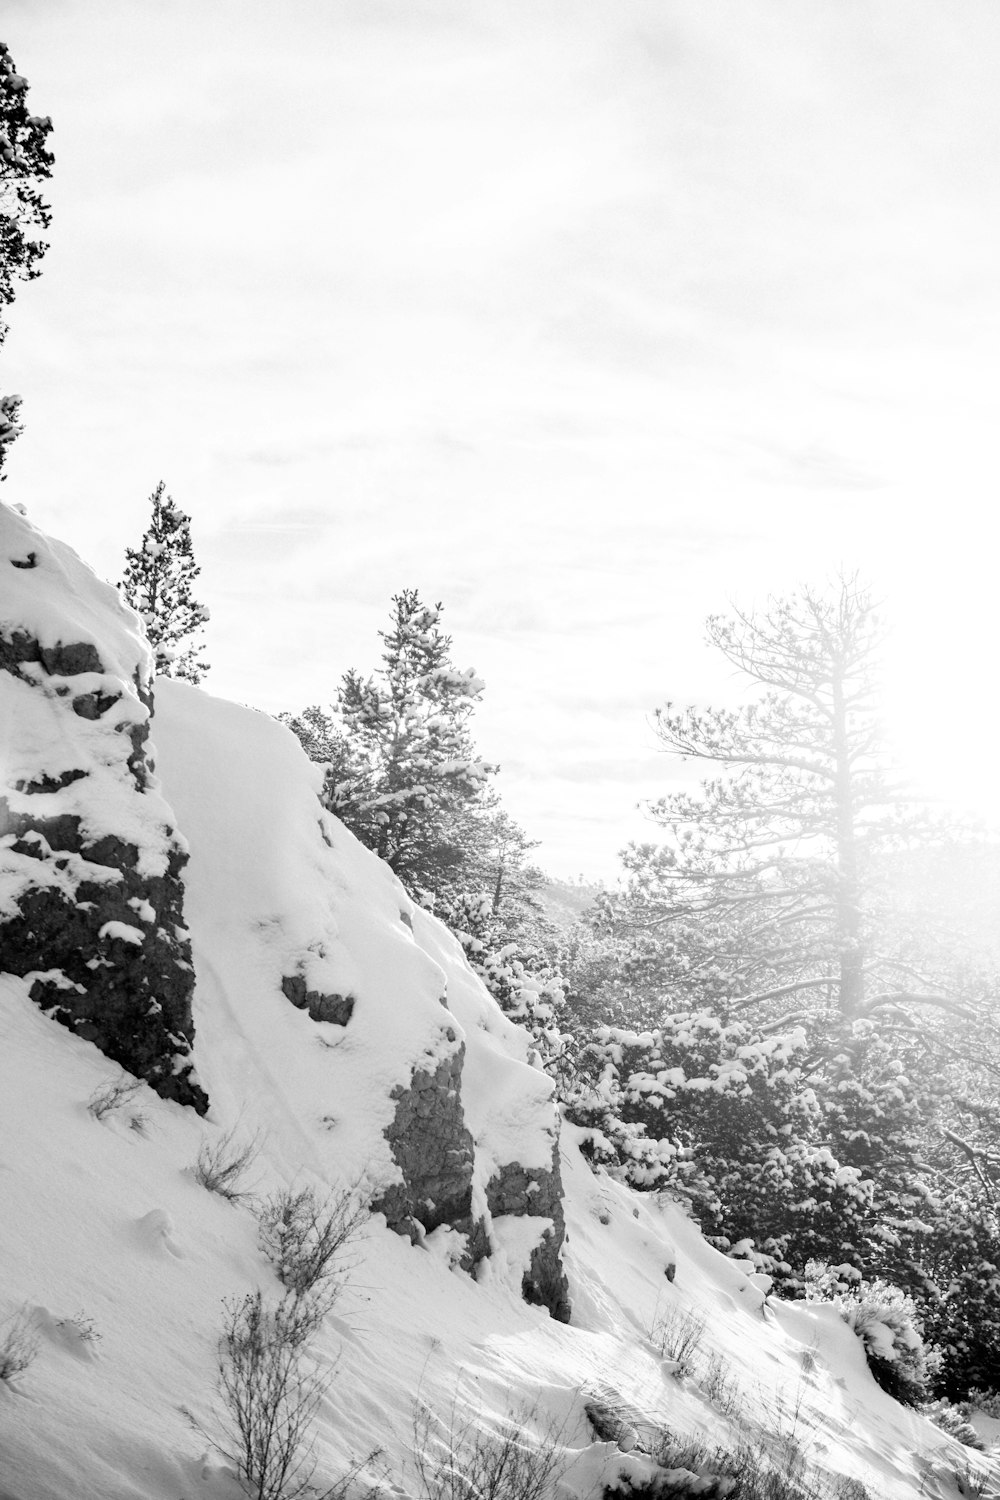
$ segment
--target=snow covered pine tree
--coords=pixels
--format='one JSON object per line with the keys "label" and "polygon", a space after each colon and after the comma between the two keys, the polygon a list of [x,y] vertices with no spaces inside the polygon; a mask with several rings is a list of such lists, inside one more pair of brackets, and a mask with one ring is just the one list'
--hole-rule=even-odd
{"label": "snow covered pine tree", "polygon": [[193,598],[191,588],[200,571],[194,560],[190,533],[190,518],[173,502],[161,480],[151,497],[152,519],[138,549],[126,549],[127,570],[120,586],[123,596],[144,621],[148,639],[155,652],[157,673],[198,683],[209,669],[203,658],[204,644],[191,639],[209,619],[209,610]]}
{"label": "snow covered pine tree", "polygon": [[470,812],[481,804],[493,766],[476,757],[467,723],[485,687],[472,669],[456,669],[450,658],[452,640],[440,628],[441,605],[424,605],[415,589],[393,596],[391,629],[379,633],[383,642],[382,665],[367,679],[351,668],[341,680],[333,716],[314,706],[284,720],[299,738],[310,757],[328,765],[325,802],[361,841],[387,862],[415,898],[428,900],[453,887],[469,856]]}

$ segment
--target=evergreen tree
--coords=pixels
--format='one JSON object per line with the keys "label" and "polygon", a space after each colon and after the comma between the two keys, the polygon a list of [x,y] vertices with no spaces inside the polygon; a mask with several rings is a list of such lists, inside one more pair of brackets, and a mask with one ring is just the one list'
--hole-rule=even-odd
{"label": "evergreen tree", "polygon": [[[53,126],[50,118],[30,115],[27,105],[28,80],[17,72],[8,47],[0,42],[0,308],[13,302],[16,281],[35,279],[41,272],[38,263],[48,246],[34,232],[47,229],[51,221],[50,211],[39,191],[40,182],[50,177],[54,158],[46,143]],[[19,421],[20,396],[0,396],[0,478],[9,446],[22,430]],[[7,324],[0,315],[0,344],[7,333]]]}
{"label": "evergreen tree", "polygon": [[663,845],[633,847],[627,854],[634,908],[644,907],[646,921],[663,924],[686,918],[712,930],[709,946],[726,973],[732,1010],[791,1016],[803,1007],[834,1011],[846,1021],[903,1007],[908,1015],[927,1005],[948,1009],[950,1001],[883,944],[875,920],[886,858],[896,851],[945,842],[945,829],[904,794],[879,724],[878,671],[883,632],[871,596],[851,578],[826,595],[808,588],[759,614],[709,619],[709,639],[758,689],[752,700],[739,710],[657,710],[656,729],[663,744],[682,759],[703,762],[716,770],[695,793],[678,792],[651,805],[650,815],[667,833]]}
{"label": "evergreen tree", "polygon": [[[971,846],[912,803],[901,789],[879,728],[877,694],[881,629],[868,593],[847,579],[829,596],[808,589],[760,614],[710,621],[710,638],[758,690],[742,710],[662,710],[657,727],[668,749],[713,768],[699,790],[665,797],[651,809],[668,839],[627,850],[625,890],[604,900],[591,925],[594,940],[570,969],[570,986],[596,980],[612,1026],[598,1031],[585,1052],[570,1116],[588,1129],[591,1153],[642,1187],[667,1186],[684,1194],[719,1248],[758,1256],[788,1291],[802,1287],[810,1258],[887,1278],[911,1292],[945,1354],[940,1386],[953,1394],[983,1377],[984,1352],[1000,1338],[1000,1111],[994,1102],[1000,1055],[995,1018],[995,982],[946,937],[932,945],[944,864],[962,861]],[[930,867],[929,904],[919,911],[916,871]]]}
{"label": "evergreen tree", "polygon": [[161,480],[151,497],[152,517],[139,549],[126,549],[127,565],[121,587],[124,598],[140,614],[155,655],[157,673],[198,683],[209,668],[203,659],[204,643],[193,639],[210,617],[208,609],[193,598],[192,587],[201,570],[194,561],[190,530],[190,518],[173,502]]}
{"label": "evergreen tree", "polygon": [[314,706],[286,720],[310,756],[327,765],[325,801],[359,839],[383,858],[417,898],[429,899],[455,887],[459,871],[468,866],[476,833],[476,813],[482,808],[493,767],[476,757],[468,723],[485,686],[472,669],[456,669],[451,659],[452,639],[440,629],[441,605],[425,606],[414,589],[393,596],[390,629],[379,633],[383,643],[382,665],[367,679],[353,669],[344,674],[332,714]]}

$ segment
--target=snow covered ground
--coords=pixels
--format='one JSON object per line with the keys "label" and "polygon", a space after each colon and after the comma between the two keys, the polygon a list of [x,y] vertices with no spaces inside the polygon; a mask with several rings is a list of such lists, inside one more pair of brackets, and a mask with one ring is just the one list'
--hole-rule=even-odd
{"label": "snow covered ground", "polygon": [[[474,1208],[485,1213],[485,1183],[502,1165],[546,1166],[554,1119],[549,1080],[529,1060],[529,1038],[500,1014],[447,931],[412,904],[386,868],[318,807],[316,771],[282,725],[181,683],[158,682],[153,730],[159,790],[189,848],[185,909],[197,974],[194,1057],[197,1076],[212,1102],[207,1118],[142,1088],[99,1120],[87,1102],[120,1072],[92,1045],[52,1022],[29,1000],[26,980],[0,976],[0,1324],[0,1352],[18,1318],[36,1352],[23,1372],[0,1382],[0,1500],[233,1500],[244,1492],[213,1442],[223,1434],[216,1370],[226,1302],[258,1287],[274,1301],[282,1290],[260,1247],[252,1201],[232,1203],[202,1187],[193,1169],[200,1148],[230,1138],[259,1147],[244,1184],[258,1199],[283,1187],[376,1194],[397,1172],[383,1133],[393,1114],[392,1090],[464,1040],[463,1107],[475,1144]],[[883,1394],[869,1376],[860,1344],[830,1307],[774,1303],[738,1265],[711,1250],[678,1207],[592,1174],[566,1125],[560,1137],[572,1319],[566,1326],[521,1299],[521,1275],[545,1220],[506,1218],[492,1222],[493,1253],[473,1277],[456,1268],[459,1235],[444,1226],[413,1245],[374,1214],[350,1249],[346,1286],[308,1347],[308,1361],[329,1379],[312,1430],[319,1490],[374,1453],[357,1482],[415,1498],[426,1493],[414,1458],[415,1430],[440,1454],[440,1432],[494,1429],[512,1415],[529,1444],[547,1434],[558,1450],[563,1497],[596,1497],[623,1472],[639,1479],[651,1469],[643,1450],[656,1432],[733,1452],[743,1440],[789,1471],[812,1471],[817,1494],[878,1500],[960,1495],[959,1477],[983,1461]],[[316,1021],[281,995],[280,978],[296,972],[314,989],[351,997],[355,1007],[347,1027]],[[584,1410],[588,1404],[616,1429],[598,1437]],[[73,615],[78,634],[89,628],[86,600]]]}

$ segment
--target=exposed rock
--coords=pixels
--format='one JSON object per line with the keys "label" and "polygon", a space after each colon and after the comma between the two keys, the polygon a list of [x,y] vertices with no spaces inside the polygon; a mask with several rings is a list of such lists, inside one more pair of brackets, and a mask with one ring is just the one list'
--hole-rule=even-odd
{"label": "exposed rock", "polygon": [[[471,1270],[489,1251],[485,1226],[472,1216],[473,1141],[464,1120],[461,1098],[461,1079],[465,1048],[463,1043],[432,1067],[414,1070],[409,1087],[397,1086],[390,1095],[396,1103],[395,1117],[384,1133],[404,1181],[390,1185],[371,1207],[385,1215],[390,1228],[415,1240],[445,1224],[469,1237],[461,1268]],[[448,1027],[447,1040],[455,1042],[455,1031]]]}
{"label": "exposed rock", "polygon": [[[189,944],[181,926],[181,886],[179,876],[185,857],[177,850],[164,877],[140,878],[135,874],[135,850],[121,843],[116,862],[105,838],[102,861],[93,860],[93,850],[84,849],[84,859],[93,875],[69,889],[52,884],[30,886],[20,897],[16,915],[0,921],[0,966],[5,972],[30,978],[30,996],[47,1014],[97,1046],[109,1057],[146,1081],[163,1096],[206,1110],[208,1101],[190,1077],[191,999],[194,978]],[[28,846],[32,855],[62,874],[84,860],[64,861],[58,828],[36,819],[36,829],[46,841]],[[155,920],[139,923],[134,903],[149,904]],[[7,815],[7,803],[0,798],[0,820],[22,822]],[[12,844],[12,853],[25,845]]]}
{"label": "exposed rock", "polygon": [[561,1253],[566,1231],[558,1153],[558,1140],[553,1141],[552,1168],[528,1168],[516,1162],[505,1165],[487,1184],[487,1203],[493,1218],[508,1215],[539,1217],[551,1220],[533,1251],[522,1282],[522,1294],[529,1303],[546,1307],[554,1319],[569,1323],[571,1313],[568,1284],[562,1264]]}
{"label": "exposed rock", "polygon": [[313,1020],[328,1022],[346,1027],[353,1013],[355,1002],[353,996],[335,993],[325,994],[317,990],[308,990],[306,979],[300,974],[283,977],[281,983],[282,991],[295,1007],[306,1010]]}
{"label": "exposed rock", "polygon": [[[183,923],[181,870],[188,856],[153,779],[147,750],[151,709],[151,660],[134,615],[67,549],[46,539],[21,518],[0,504],[0,558],[15,564],[31,538],[36,566],[6,578],[0,602],[0,712],[9,727],[0,792],[0,971],[26,978],[34,1003],[165,1096],[204,1112],[209,1102],[191,1074],[193,968],[189,940]],[[71,638],[63,611],[85,620],[95,640]]]}

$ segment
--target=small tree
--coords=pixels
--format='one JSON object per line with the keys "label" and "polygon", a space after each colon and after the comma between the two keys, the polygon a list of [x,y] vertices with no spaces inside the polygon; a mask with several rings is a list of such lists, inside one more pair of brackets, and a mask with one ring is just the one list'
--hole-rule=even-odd
{"label": "small tree", "polygon": [[359,839],[384,859],[415,895],[435,894],[467,860],[473,828],[468,814],[482,799],[493,767],[476,757],[467,725],[485,686],[472,669],[458,670],[451,661],[451,638],[440,629],[441,605],[424,606],[415,590],[406,590],[394,597],[391,629],[379,633],[384,644],[381,667],[366,679],[353,669],[343,676],[332,716],[315,707],[286,720],[310,756],[327,764],[326,802]]}
{"label": "small tree", "polygon": [[204,644],[193,639],[210,617],[208,609],[192,597],[192,586],[201,571],[194,561],[190,530],[190,518],[173,502],[161,480],[151,497],[152,517],[139,549],[126,549],[127,566],[121,587],[125,599],[139,614],[145,625],[148,638],[155,652],[157,673],[198,683],[209,668],[203,659]]}
{"label": "small tree", "polygon": [[[35,278],[41,273],[38,264],[48,245],[34,233],[47,229],[51,221],[50,209],[40,195],[40,182],[50,177],[54,158],[46,143],[53,124],[50,118],[30,115],[27,105],[28,80],[17,72],[8,47],[0,42],[0,306],[8,306],[14,299],[16,282]],[[18,419],[20,396],[0,396],[0,472],[10,444],[22,431]],[[8,327],[0,316],[0,344]]]}

